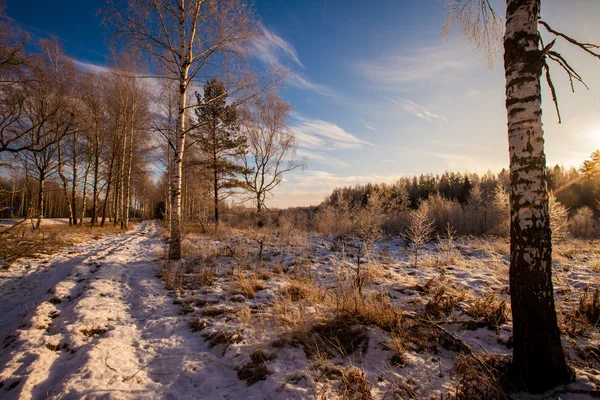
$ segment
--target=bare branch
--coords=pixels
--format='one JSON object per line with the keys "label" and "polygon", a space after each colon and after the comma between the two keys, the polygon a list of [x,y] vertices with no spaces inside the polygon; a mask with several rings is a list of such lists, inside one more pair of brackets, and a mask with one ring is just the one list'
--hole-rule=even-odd
{"label": "bare branch", "polygon": [[599,59],[600,59],[600,45],[589,43],[583,43],[576,40],[564,34],[553,29],[544,21],[540,20],[539,24],[543,26],[548,32],[553,34],[566,40],[570,43],[578,47],[586,52],[591,55]]}

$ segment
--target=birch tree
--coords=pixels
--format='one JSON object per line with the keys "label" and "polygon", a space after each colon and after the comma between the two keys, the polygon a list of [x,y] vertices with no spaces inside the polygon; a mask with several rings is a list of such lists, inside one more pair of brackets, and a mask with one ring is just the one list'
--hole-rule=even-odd
{"label": "birch tree", "polygon": [[[514,342],[512,368],[513,376],[531,392],[541,392],[566,382],[572,378],[566,363],[556,316],[552,278],[552,251],[551,228],[549,215],[545,151],[541,115],[541,78],[543,71],[560,119],[556,91],[551,79],[547,60],[555,61],[568,75],[573,89],[573,81],[584,82],[561,54],[553,50],[557,38],[561,38],[600,59],[597,45],[579,42],[553,29],[545,22],[539,20],[541,0],[507,0],[505,30],[503,42],[507,117],[510,164],[510,208],[511,224],[510,287]],[[457,21],[462,25],[462,33],[473,39],[477,47],[496,47],[496,35],[488,35],[490,26],[497,26],[499,17],[492,9],[488,0],[469,0],[463,3],[453,0],[449,4],[449,25]],[[539,30],[539,24],[556,37],[548,46],[543,44]]]}
{"label": "birch tree", "polygon": [[171,233],[169,257],[174,260],[181,258],[181,236],[180,232],[181,214],[182,167],[186,139],[190,128],[188,120],[188,110],[195,106],[188,103],[188,91],[198,79],[206,79],[212,67],[220,64],[225,56],[231,56],[244,51],[243,43],[251,39],[257,31],[253,22],[252,13],[246,2],[239,0],[131,0],[123,2],[111,0],[106,13],[109,22],[116,24],[118,34],[122,35],[147,52],[160,68],[162,78],[172,79],[177,82],[178,94],[178,103],[175,148],[173,152],[173,176],[171,202]]}
{"label": "birch tree", "polygon": [[247,190],[251,193],[256,207],[260,224],[267,194],[271,193],[283,180],[283,174],[303,166],[302,162],[294,157],[297,144],[295,137],[289,126],[289,121],[292,105],[286,102],[275,93],[271,92],[262,98],[257,98],[243,113],[243,131],[247,139],[247,151],[243,156],[246,172],[244,176]]}

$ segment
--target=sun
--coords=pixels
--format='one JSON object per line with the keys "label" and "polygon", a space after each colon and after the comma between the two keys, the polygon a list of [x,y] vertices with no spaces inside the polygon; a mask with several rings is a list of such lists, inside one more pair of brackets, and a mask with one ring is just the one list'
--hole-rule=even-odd
{"label": "sun", "polygon": [[590,147],[589,148],[590,152],[597,151],[595,150],[600,150],[600,124],[598,124],[590,127],[587,131],[585,135],[585,138]]}

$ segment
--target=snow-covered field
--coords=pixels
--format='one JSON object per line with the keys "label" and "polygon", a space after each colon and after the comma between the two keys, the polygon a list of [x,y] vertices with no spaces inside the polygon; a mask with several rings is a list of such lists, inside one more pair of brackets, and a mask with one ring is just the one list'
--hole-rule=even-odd
{"label": "snow-covered field", "polygon": [[[215,238],[191,234],[184,242],[185,259],[165,266],[160,258],[166,247],[156,222],[144,222],[131,232],[109,236],[68,248],[42,259],[18,260],[10,270],[0,271],[0,398],[15,399],[43,398],[68,399],[90,398],[245,399],[358,398],[370,399],[445,398],[496,390],[489,379],[464,375],[472,361],[491,360],[501,364],[510,353],[511,329],[507,304],[508,269],[507,244],[504,240],[467,239],[429,246],[416,267],[401,238],[380,240],[366,254],[356,239],[343,240],[295,232],[263,234],[226,230]],[[565,347],[578,379],[568,387],[535,398],[592,398],[600,386],[600,342],[598,329],[571,318],[585,289],[592,292],[598,284],[600,257],[595,243],[571,242],[555,249],[555,287]],[[361,271],[357,276],[357,255],[361,258]]]}

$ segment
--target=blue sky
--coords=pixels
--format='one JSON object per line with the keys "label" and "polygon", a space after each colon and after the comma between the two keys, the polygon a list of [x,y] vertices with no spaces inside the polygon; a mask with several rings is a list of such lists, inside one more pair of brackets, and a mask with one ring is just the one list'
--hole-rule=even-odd
{"label": "blue sky", "polygon": [[[506,120],[504,105],[504,81],[501,58],[491,71],[481,56],[472,52],[468,43],[454,34],[448,42],[441,40],[440,33],[445,17],[442,0],[395,1],[315,0],[257,0],[256,8],[264,26],[263,35],[256,45],[255,56],[263,62],[290,68],[293,72],[281,94],[295,106],[292,126],[300,145],[298,153],[307,159],[308,168],[288,175],[269,204],[276,206],[317,204],[336,186],[370,182],[392,181],[401,176],[425,173],[440,173],[445,170],[478,172],[497,171],[508,166]],[[555,48],[569,59],[585,79],[590,91],[580,86],[572,94],[567,79],[557,66],[552,68],[564,122],[559,126],[548,92],[544,86],[544,123],[548,163],[578,166],[594,150],[600,148],[600,62],[559,40]],[[39,36],[58,35],[70,56],[83,62],[102,65],[107,55],[104,32],[94,14],[104,1],[24,1],[7,0],[8,15]],[[600,12],[600,0],[543,0],[542,18],[554,27],[583,41],[600,43],[600,27],[596,19]],[[503,2],[496,0],[496,10],[503,16]]]}

